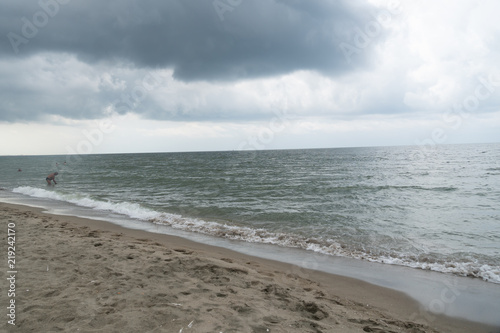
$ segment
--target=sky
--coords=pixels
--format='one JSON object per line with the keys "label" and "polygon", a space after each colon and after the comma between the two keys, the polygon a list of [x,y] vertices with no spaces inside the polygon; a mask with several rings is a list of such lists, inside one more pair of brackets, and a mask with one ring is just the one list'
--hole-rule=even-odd
{"label": "sky", "polygon": [[400,0],[333,1],[322,0],[46,0],[1,0],[0,10],[0,155],[29,155],[315,148],[374,146],[416,145],[426,149],[440,144],[500,142],[500,2],[495,0],[462,1],[442,0],[422,1]]}

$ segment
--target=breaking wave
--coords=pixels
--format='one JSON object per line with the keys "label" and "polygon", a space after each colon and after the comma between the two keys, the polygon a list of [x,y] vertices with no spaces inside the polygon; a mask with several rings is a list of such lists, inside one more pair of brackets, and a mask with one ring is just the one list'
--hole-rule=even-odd
{"label": "breaking wave", "polygon": [[27,186],[14,188],[13,192],[33,197],[62,201],[95,210],[120,214],[139,220],[167,226],[181,230],[200,233],[223,238],[248,242],[268,244],[297,248],[329,255],[347,257],[387,264],[398,265],[421,269],[472,277],[480,278],[486,281],[500,284],[500,266],[490,265],[474,260],[465,260],[461,257],[454,260],[438,259],[430,255],[421,254],[417,256],[403,253],[377,254],[371,253],[362,249],[353,249],[336,241],[287,233],[273,232],[260,228],[253,228],[245,226],[231,225],[224,223],[186,217],[176,214],[156,211],[131,202],[114,202],[98,200],[82,194],[70,194]]}

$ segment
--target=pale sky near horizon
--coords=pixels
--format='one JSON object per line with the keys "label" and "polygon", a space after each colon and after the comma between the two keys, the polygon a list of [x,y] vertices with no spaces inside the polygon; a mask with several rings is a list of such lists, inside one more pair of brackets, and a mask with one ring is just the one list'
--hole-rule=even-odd
{"label": "pale sky near horizon", "polygon": [[486,142],[500,142],[500,9],[500,1],[450,1],[371,0],[363,1],[290,0],[153,0],[146,2],[138,0],[49,0],[25,1],[7,0],[0,3],[0,155],[112,153],[343,147],[357,146],[421,145]]}

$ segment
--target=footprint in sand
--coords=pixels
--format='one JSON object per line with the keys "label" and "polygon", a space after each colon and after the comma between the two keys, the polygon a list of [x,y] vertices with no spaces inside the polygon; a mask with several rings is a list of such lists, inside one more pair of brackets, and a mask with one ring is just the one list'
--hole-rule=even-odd
{"label": "footprint in sand", "polygon": [[189,250],[183,249],[174,249],[174,251],[185,254],[185,255],[189,255],[193,253],[194,252]]}

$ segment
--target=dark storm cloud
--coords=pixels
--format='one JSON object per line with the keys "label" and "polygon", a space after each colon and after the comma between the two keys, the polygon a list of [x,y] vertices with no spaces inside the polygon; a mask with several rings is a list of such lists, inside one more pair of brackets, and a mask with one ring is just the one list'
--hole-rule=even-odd
{"label": "dark storm cloud", "polygon": [[[133,63],[137,67],[160,68],[172,68],[177,79],[188,81],[198,80],[225,81],[276,75],[301,70],[314,70],[330,76],[351,69],[339,45],[343,42],[352,42],[356,27],[362,27],[373,18],[370,14],[371,7],[357,1],[293,0],[231,0],[202,1],[194,0],[165,1],[161,0],[110,0],[52,0],[30,1],[2,0],[0,15],[0,56],[23,57],[42,52],[65,52],[77,55],[79,59],[88,63],[120,60]],[[369,55],[368,49],[363,51],[360,57]]]}

